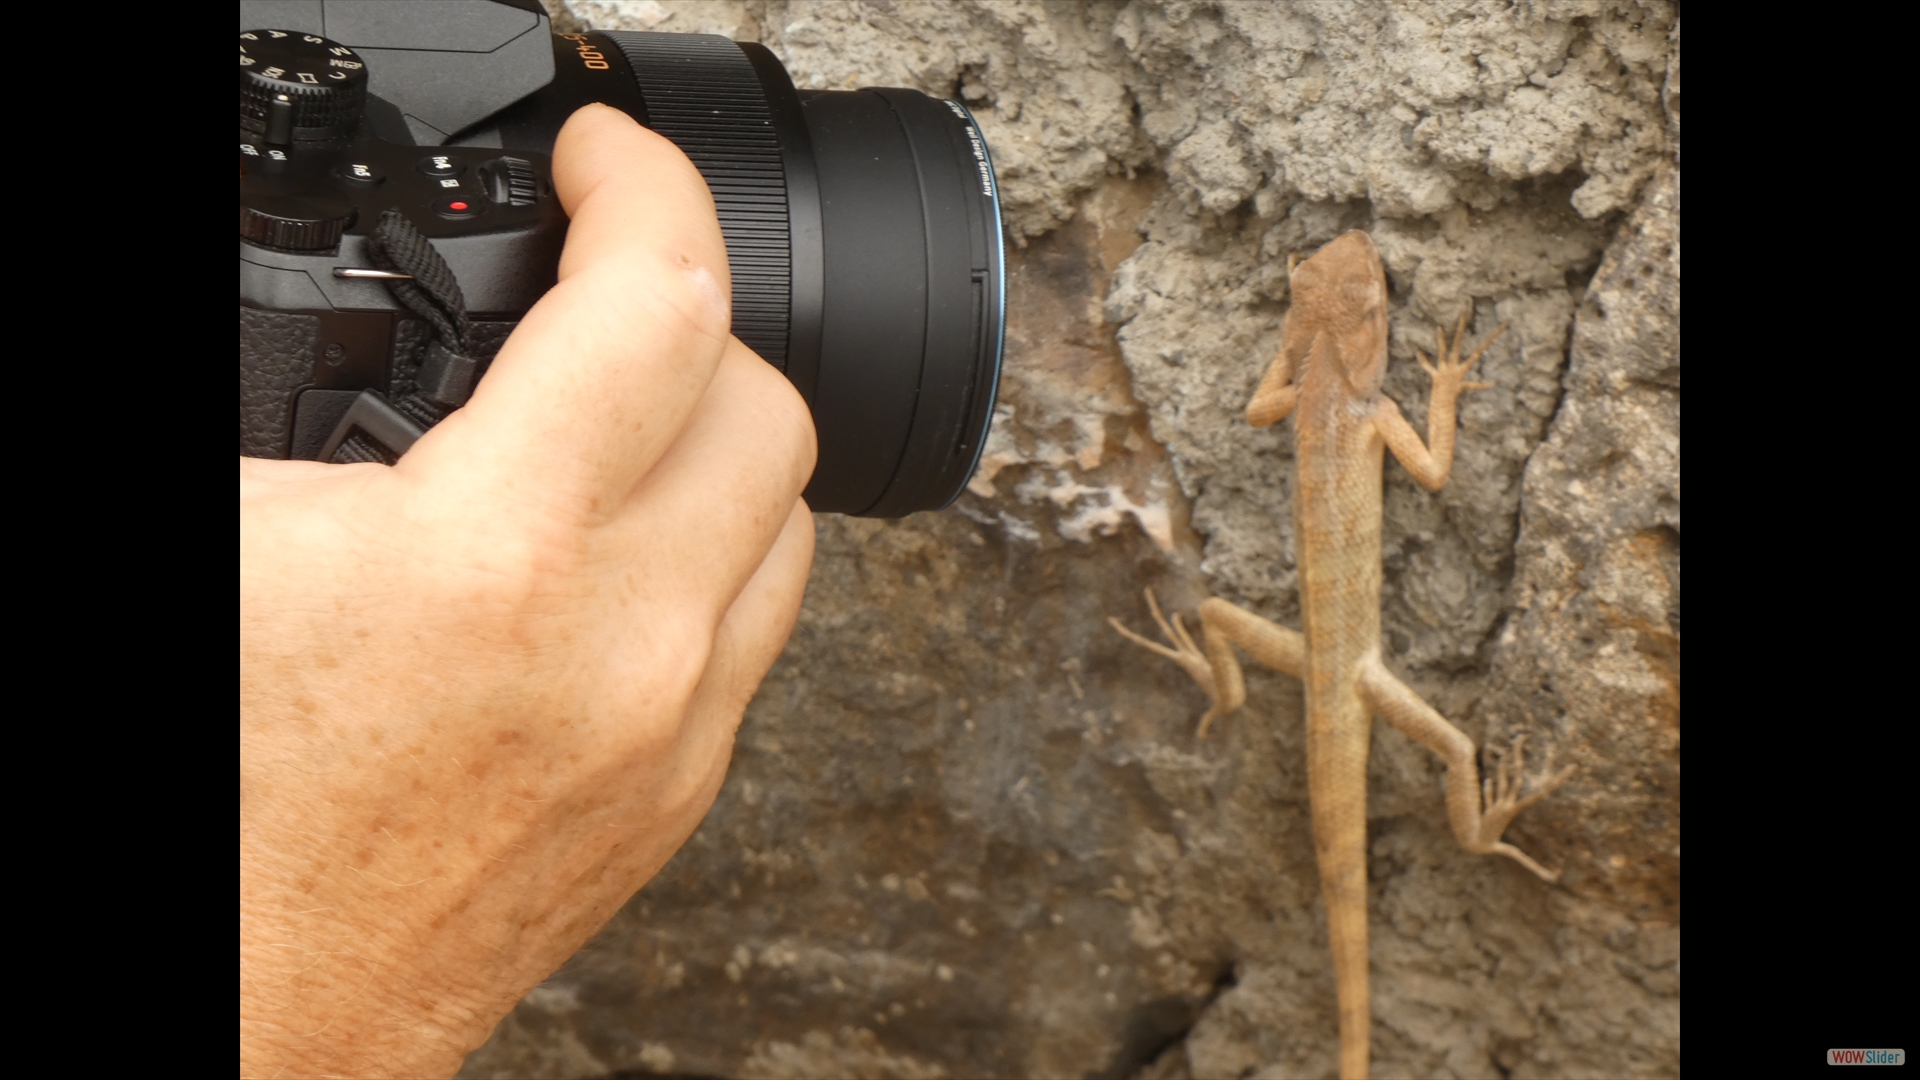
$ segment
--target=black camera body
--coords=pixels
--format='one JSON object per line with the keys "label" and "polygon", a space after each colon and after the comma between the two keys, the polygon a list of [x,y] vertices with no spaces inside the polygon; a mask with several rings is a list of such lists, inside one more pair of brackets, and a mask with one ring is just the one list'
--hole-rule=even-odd
{"label": "black camera body", "polygon": [[568,222],[552,190],[550,154],[557,129],[578,106],[600,100],[678,143],[707,179],[719,211],[733,278],[734,335],[785,373],[813,409],[821,459],[806,495],[813,509],[889,517],[948,504],[971,476],[990,424],[1004,336],[1004,264],[996,186],[984,141],[963,105],[908,90],[797,92],[777,59],[763,47],[709,36],[625,33],[554,35],[537,0],[471,0],[437,3],[256,0],[241,3],[241,454],[252,457],[391,462],[468,396],[514,325],[554,281]]}

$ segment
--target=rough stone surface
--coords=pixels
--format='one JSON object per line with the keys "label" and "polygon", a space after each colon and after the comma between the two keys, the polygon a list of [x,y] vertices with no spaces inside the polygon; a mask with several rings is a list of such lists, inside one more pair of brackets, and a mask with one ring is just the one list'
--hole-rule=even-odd
{"label": "rough stone surface", "polygon": [[1337,1052],[1332,979],[1310,834],[1299,683],[1250,667],[1248,705],[1202,744],[1191,735],[1204,698],[1181,672],[1119,639],[1105,617],[1145,627],[1144,586],[1178,609],[1215,594],[1296,626],[1288,424],[1256,432],[1239,418],[1287,317],[1286,261],[1355,226],[1373,233],[1389,270],[1393,335],[1386,391],[1422,427],[1427,386],[1412,357],[1471,303],[1473,342],[1510,325],[1481,362],[1492,389],[1466,395],[1453,479],[1433,495],[1387,464],[1383,633],[1390,664],[1473,738],[1502,747],[1517,733],[1580,769],[1569,785],[1518,819],[1508,836],[1565,875],[1550,887],[1509,862],[1465,855],[1450,837],[1433,756],[1381,726],[1369,774],[1374,1057],[1377,1075],[1664,1076],[1678,1073],[1678,243],[1679,47],[1677,7],[1663,3],[966,3],[644,2],[553,5],[562,25],[715,32],[767,42],[803,86],[907,85],[971,103],[995,152],[1012,236],[1009,341],[999,418],[979,475],[953,510],[888,522],[820,516],[818,555],[799,629],[744,721],[726,789],[689,846],[568,966],[534,991],[466,1065],[467,1077],[1280,1077],[1333,1075]]}

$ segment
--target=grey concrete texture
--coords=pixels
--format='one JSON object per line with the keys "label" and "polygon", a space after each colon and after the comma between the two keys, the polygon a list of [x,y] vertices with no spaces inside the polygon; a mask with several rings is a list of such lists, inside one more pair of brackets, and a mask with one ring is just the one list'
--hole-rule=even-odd
{"label": "grey concrete texture", "polygon": [[950,510],[889,522],[819,516],[817,560],[798,630],[744,720],[726,788],[687,848],[559,973],[535,990],[467,1062],[463,1077],[1322,1077],[1336,1073],[1335,997],[1309,823],[1300,683],[1250,665],[1248,706],[1194,739],[1205,697],[1181,671],[1119,638],[1107,617],[1148,630],[1144,587],[1178,611],[1217,595],[1291,627],[1299,622],[1290,512],[1291,422],[1255,431],[1240,416],[1287,319],[1287,262],[1353,227],[1371,232],[1385,260],[1393,309],[1386,393],[1424,430],[1427,380],[1413,360],[1470,309],[1470,344],[1508,327],[1480,361],[1489,389],[1465,395],[1453,479],[1436,495],[1386,464],[1383,648],[1391,668],[1493,755],[1526,735],[1530,773],[1571,762],[1573,780],[1514,822],[1507,838],[1564,875],[1551,886],[1510,862],[1465,854],[1446,826],[1439,761],[1383,724],[1376,727],[1369,786],[1374,1071],[1381,1076],[1664,1076],[1678,1073],[1679,38],[1677,5],[1660,2],[1113,3],[572,0],[549,4],[561,26],[716,32],[767,43],[804,87],[907,86],[968,101],[993,148],[1012,237],[1006,372],[993,438],[969,492]]}

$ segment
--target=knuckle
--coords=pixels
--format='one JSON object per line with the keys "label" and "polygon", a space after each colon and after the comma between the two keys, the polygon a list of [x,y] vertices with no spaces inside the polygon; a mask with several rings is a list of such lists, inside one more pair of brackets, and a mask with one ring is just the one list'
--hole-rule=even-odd
{"label": "knuckle", "polygon": [[610,677],[609,698],[615,703],[609,710],[608,724],[617,752],[638,758],[659,760],[673,754],[687,738],[690,718],[711,658],[711,638],[696,631],[683,633],[670,625],[678,620],[661,620],[647,633],[607,658],[609,671],[623,674]]}
{"label": "knuckle", "polygon": [[776,460],[793,462],[802,481],[812,472],[817,453],[816,433],[810,411],[794,387],[776,368],[741,346],[742,359],[750,366],[744,367],[745,383],[738,406],[743,412],[742,421],[752,430],[761,450]]}
{"label": "knuckle", "polygon": [[594,303],[613,321],[626,341],[659,340],[663,332],[674,337],[725,343],[730,330],[730,301],[725,284],[700,262],[682,253],[636,250],[605,261],[583,272]]}
{"label": "knuckle", "polygon": [[556,525],[539,514],[512,525],[471,532],[458,563],[461,572],[450,576],[447,600],[452,610],[469,612],[475,618],[495,625],[497,634],[519,652],[544,653],[560,629],[561,617],[577,608],[578,597],[590,575],[589,556],[577,530]]}
{"label": "knuckle", "polygon": [[[684,716],[704,681],[712,656],[715,626],[711,620],[697,614],[683,613],[679,618],[660,618],[641,646],[642,657],[637,658],[644,667],[646,686],[641,690],[655,711],[676,717]],[[697,611],[700,605],[687,605]]]}
{"label": "knuckle", "polygon": [[812,473],[817,460],[817,438],[811,415],[804,405],[798,404],[797,395],[789,393],[782,395],[780,406],[773,411],[770,420],[774,421],[777,444],[784,457],[794,462],[797,479],[803,484]]}

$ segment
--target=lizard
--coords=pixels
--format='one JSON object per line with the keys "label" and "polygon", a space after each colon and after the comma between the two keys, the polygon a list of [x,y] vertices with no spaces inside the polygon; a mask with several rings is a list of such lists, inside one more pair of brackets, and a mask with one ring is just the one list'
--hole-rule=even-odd
{"label": "lizard", "polygon": [[1463,311],[1451,348],[1438,327],[1435,359],[1415,354],[1432,381],[1426,444],[1380,388],[1388,359],[1387,288],[1378,249],[1366,231],[1352,230],[1329,242],[1304,261],[1289,260],[1291,304],[1278,352],[1245,409],[1247,422],[1261,428],[1293,415],[1296,461],[1293,503],[1304,633],[1285,628],[1215,597],[1198,606],[1205,648],[1198,648],[1177,613],[1170,625],[1148,589],[1147,604],[1169,645],[1158,643],[1108,619],[1130,641],[1176,662],[1198,682],[1211,702],[1195,734],[1203,739],[1212,723],[1242,706],[1246,689],[1234,644],[1268,666],[1302,679],[1305,687],[1309,797],[1316,858],[1326,906],[1338,1004],[1341,1077],[1365,1078],[1370,1050],[1366,852],[1366,769],[1374,714],[1433,751],[1447,766],[1446,802],[1453,833],[1467,852],[1508,856],[1550,883],[1559,877],[1500,837],[1514,816],[1565,782],[1573,768],[1551,775],[1551,754],[1534,791],[1522,798],[1525,735],[1519,736],[1483,783],[1473,742],[1387,669],[1382,660],[1380,621],[1383,455],[1387,450],[1430,491],[1444,487],[1452,467],[1456,402],[1463,391],[1489,388],[1465,375],[1507,327],[1501,326],[1464,362],[1459,358],[1472,308]]}

